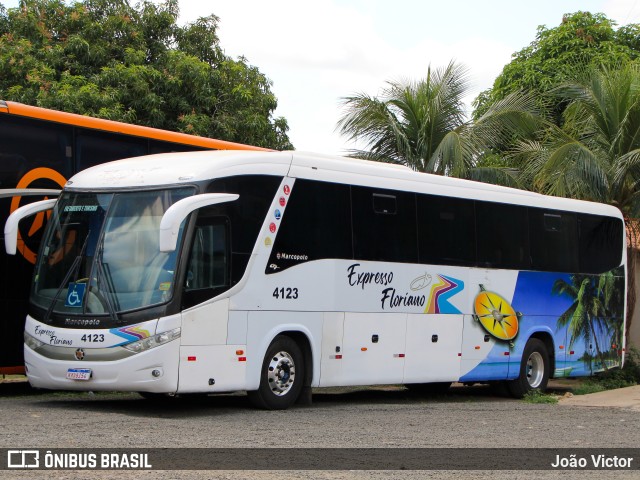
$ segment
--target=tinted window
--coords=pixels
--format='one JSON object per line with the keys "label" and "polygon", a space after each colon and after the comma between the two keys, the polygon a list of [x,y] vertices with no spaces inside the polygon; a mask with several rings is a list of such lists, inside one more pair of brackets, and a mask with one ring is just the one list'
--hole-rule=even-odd
{"label": "tinted window", "polygon": [[[62,174],[65,178],[69,178],[73,173],[72,168],[72,127],[29,119],[0,115],[0,188],[15,188],[18,182],[26,172],[38,167],[45,167],[50,168]],[[34,183],[28,186],[34,188],[61,188],[57,184],[45,180],[39,183]]]}
{"label": "tinted window", "polygon": [[183,308],[187,308],[207,300],[227,290],[230,286],[230,274],[229,233],[228,219],[224,217],[209,216],[210,209],[203,209],[198,214],[197,224],[194,232],[185,276]]}
{"label": "tinted window", "polygon": [[515,205],[507,205],[489,202],[476,202],[476,230],[478,254],[478,262],[481,267],[512,269],[530,269],[530,263],[528,234],[527,208]]}
{"label": "tinted window", "polygon": [[352,209],[354,244],[354,258],[360,260],[416,263],[418,259],[415,194],[411,193],[352,186]]}
{"label": "tinted window", "polygon": [[623,227],[621,220],[615,218],[601,217],[593,215],[578,214],[579,234],[579,255],[580,271],[584,273],[602,273],[610,270],[620,265],[624,246]]}
{"label": "tinted window", "polygon": [[298,179],[293,188],[287,204],[268,264],[266,273],[274,273],[302,262],[327,258],[348,259],[352,258],[350,187],[345,185]]}
{"label": "tinted window", "polygon": [[550,272],[578,272],[578,230],[576,224],[576,217],[575,213],[529,208],[529,235],[531,246],[531,269],[536,270],[544,270]]}
{"label": "tinted window", "polygon": [[474,201],[472,200],[425,195],[417,195],[418,219],[418,230],[420,262],[429,264],[474,266],[476,262],[476,249]]}
{"label": "tinted window", "polygon": [[157,140],[149,140],[148,145],[149,143],[148,153],[153,154],[171,152],[179,152],[196,151],[209,150],[207,149],[188,145],[169,142]]}
{"label": "tinted window", "polygon": [[146,155],[148,150],[147,141],[148,140],[114,133],[90,131],[82,129],[76,129],[76,159],[78,171],[82,170],[95,165],[119,159]]}
{"label": "tinted window", "polygon": [[243,276],[245,269],[270,205],[281,182],[282,177],[260,175],[219,178],[211,182],[207,188],[208,193],[234,193],[240,195],[238,200],[217,205],[210,209],[211,215],[215,215],[228,218],[230,223],[231,273],[232,284],[237,283]]}

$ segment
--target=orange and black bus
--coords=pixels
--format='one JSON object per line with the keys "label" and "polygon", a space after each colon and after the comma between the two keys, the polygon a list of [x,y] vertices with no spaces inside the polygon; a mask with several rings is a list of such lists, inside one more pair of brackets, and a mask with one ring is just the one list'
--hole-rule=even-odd
{"label": "orange and black bus", "polygon": [[[238,150],[265,150],[258,147],[168,131],[35,107],[13,102],[0,100],[0,224],[4,225],[8,215],[22,205],[57,194],[71,176],[88,167],[118,159],[157,153],[217,149]],[[40,213],[21,225],[18,242],[18,256],[8,256],[2,248],[0,254],[0,332],[2,343],[0,350],[0,374],[23,374],[23,333],[33,266],[46,216]]]}

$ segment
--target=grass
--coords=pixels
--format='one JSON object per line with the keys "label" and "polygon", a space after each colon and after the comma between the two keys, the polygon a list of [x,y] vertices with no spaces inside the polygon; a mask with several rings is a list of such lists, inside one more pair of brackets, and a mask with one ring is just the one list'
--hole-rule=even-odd
{"label": "grass", "polygon": [[538,390],[532,390],[524,395],[523,400],[524,402],[534,404],[554,404],[558,403],[558,397],[552,394],[544,393]]}
{"label": "grass", "polygon": [[626,353],[625,360],[625,366],[621,369],[613,369],[600,373],[596,376],[585,379],[580,386],[573,389],[573,394],[577,395],[581,395],[600,392],[602,391],[628,387],[640,384],[640,350],[633,348]]}

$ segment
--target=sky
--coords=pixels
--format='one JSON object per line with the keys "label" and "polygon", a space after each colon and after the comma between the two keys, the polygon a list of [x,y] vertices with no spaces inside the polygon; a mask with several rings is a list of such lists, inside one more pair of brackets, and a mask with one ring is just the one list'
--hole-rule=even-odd
{"label": "sky", "polygon": [[[581,10],[604,14],[621,25],[640,22],[640,0],[451,0],[447,2],[428,0],[279,0],[272,2],[261,0],[180,0],[180,23],[192,22],[199,17],[213,14],[220,18],[218,36],[225,53],[234,58],[242,55],[273,82],[272,89],[278,100],[278,107],[274,115],[286,117],[290,128],[288,135],[296,150],[342,155],[355,146],[337,132],[336,125],[343,112],[339,99],[357,93],[379,96],[387,81],[418,80],[425,77],[428,67],[443,68],[452,60],[465,65],[469,70],[472,88],[465,102],[470,113],[472,100],[482,91],[489,88],[513,54],[534,41],[538,25],[554,28],[560,24],[563,14]],[[0,0],[8,8],[16,6],[19,0]]]}

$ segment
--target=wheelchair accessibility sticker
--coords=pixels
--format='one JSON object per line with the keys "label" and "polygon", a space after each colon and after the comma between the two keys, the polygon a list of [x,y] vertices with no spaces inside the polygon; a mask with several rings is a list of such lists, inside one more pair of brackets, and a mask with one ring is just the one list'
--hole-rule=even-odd
{"label": "wheelchair accessibility sticker", "polygon": [[86,283],[80,283],[71,282],[69,285],[66,298],[65,307],[82,307],[82,305],[86,289]]}

